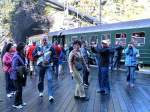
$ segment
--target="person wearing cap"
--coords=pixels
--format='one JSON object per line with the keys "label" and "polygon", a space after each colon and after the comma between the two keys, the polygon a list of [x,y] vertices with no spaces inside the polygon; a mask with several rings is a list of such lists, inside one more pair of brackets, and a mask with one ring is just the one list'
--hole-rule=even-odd
{"label": "person wearing cap", "polygon": [[127,72],[128,70],[127,75],[127,85],[132,86],[130,87],[134,87],[135,73],[136,68],[137,64],[137,59],[139,56],[139,50],[135,48],[134,44],[131,42],[127,45],[129,46],[125,49],[125,65],[127,68]]}
{"label": "person wearing cap", "polygon": [[39,79],[38,88],[39,92],[39,96],[42,97],[43,97],[44,85],[44,79],[45,75],[46,75],[48,83],[47,82],[48,86],[48,91],[49,101],[53,101],[54,100],[53,96],[52,85],[52,69],[51,62],[52,64],[51,60],[52,58],[51,56],[53,52],[51,51],[51,47],[48,43],[48,38],[44,36],[42,39],[41,43],[42,41],[42,44],[41,45],[37,47],[36,52],[34,55],[39,58],[37,60],[37,64]]}
{"label": "person wearing cap", "polygon": [[103,40],[101,44],[102,44],[100,49],[95,49],[96,45],[93,45],[91,48],[92,52],[97,53],[99,56],[100,57],[100,61],[98,66],[99,70],[98,74],[99,88],[97,91],[99,93],[103,93],[108,94],[110,92],[109,79],[108,72],[109,74],[109,60],[111,51],[109,47],[109,42],[107,40]]}

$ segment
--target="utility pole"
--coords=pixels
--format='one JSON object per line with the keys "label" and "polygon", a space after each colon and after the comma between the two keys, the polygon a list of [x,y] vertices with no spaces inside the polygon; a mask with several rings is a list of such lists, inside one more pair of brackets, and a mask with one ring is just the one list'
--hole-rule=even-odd
{"label": "utility pole", "polygon": [[101,26],[102,19],[101,15],[102,17],[102,4],[101,6],[102,0],[99,0],[99,22]]}

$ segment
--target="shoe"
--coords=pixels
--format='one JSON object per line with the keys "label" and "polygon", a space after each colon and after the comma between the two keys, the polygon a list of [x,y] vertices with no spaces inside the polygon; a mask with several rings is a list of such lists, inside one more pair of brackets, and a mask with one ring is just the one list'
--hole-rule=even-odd
{"label": "shoe", "polygon": [[24,107],[21,105],[17,105],[19,106],[13,105],[11,106],[18,109],[22,109]]}
{"label": "shoe", "polygon": [[16,94],[16,91],[13,91],[9,94],[14,95]]}
{"label": "shoe", "polygon": [[6,95],[8,96],[6,97],[11,98],[12,97],[11,93]]}
{"label": "shoe", "polygon": [[80,99],[80,97],[78,96],[74,96],[75,99]]}
{"label": "shoe", "polygon": [[126,82],[126,85],[129,86],[129,82]]}
{"label": "shoe", "polygon": [[23,101],[22,106],[26,106],[28,104],[24,102]]}
{"label": "shoe", "polygon": [[136,86],[134,84],[130,84],[130,87],[134,88],[132,87]]}
{"label": "shoe", "polygon": [[43,97],[43,92],[42,92],[38,95],[41,97]]}
{"label": "shoe", "polygon": [[87,97],[81,97],[79,98],[83,101],[89,101],[89,98]]}
{"label": "shoe", "polygon": [[103,90],[99,90],[99,89],[95,92],[100,93],[105,93],[105,91]]}
{"label": "shoe", "polygon": [[84,88],[87,89],[88,87],[88,85],[86,84],[84,84]]}
{"label": "shoe", "polygon": [[51,102],[55,101],[54,100],[53,96],[49,96],[49,101]]}

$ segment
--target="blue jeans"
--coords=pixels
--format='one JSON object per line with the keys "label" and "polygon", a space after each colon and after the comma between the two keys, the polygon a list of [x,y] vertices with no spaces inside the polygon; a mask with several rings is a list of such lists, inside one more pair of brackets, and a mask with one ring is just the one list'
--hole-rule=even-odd
{"label": "blue jeans", "polygon": [[52,91],[52,75],[53,71],[52,73],[52,67],[46,67],[38,66],[39,75],[39,79],[38,88],[39,92],[43,92],[44,90],[44,79],[45,75],[46,75],[48,83],[47,82],[48,86],[48,95],[51,96],[52,96],[53,92]]}
{"label": "blue jeans", "polygon": [[99,72],[98,77],[99,83],[99,87],[101,91],[110,91],[109,80],[109,74],[108,76],[109,68],[107,67],[99,67]]}
{"label": "blue jeans", "polygon": [[136,67],[134,66],[128,66],[127,69],[127,82],[131,83],[129,84],[134,84],[135,77],[135,73]]}

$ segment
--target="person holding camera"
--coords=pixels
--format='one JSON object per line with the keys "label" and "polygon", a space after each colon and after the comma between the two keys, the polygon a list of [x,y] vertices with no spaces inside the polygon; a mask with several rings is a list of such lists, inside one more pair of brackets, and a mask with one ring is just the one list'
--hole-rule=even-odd
{"label": "person holding camera", "polygon": [[38,69],[39,81],[38,85],[39,95],[41,97],[43,97],[44,85],[44,79],[45,75],[46,75],[48,83],[47,82],[48,86],[48,91],[49,101],[51,102],[54,100],[53,96],[52,85],[52,72],[53,74],[52,67],[52,52],[53,54],[52,50],[51,52],[52,48],[48,43],[48,39],[47,36],[44,36],[42,39],[42,45],[37,47],[37,50],[35,54],[37,58],[38,56],[37,63]]}
{"label": "person holding camera", "polygon": [[127,85],[132,86],[130,87],[134,87],[135,73],[136,68],[137,64],[137,59],[139,56],[139,50],[135,48],[134,44],[131,42],[127,45],[129,46],[125,49],[125,65],[127,68]]}
{"label": "person holding camera", "polygon": [[81,42],[77,40],[73,42],[73,50],[70,52],[69,57],[68,63],[69,63],[70,72],[76,82],[76,86],[74,98],[76,99],[80,99],[86,101],[90,100],[88,99],[90,98],[86,97],[84,87],[84,85],[81,75],[83,68],[83,67],[87,67],[85,68],[89,71],[88,65],[86,63],[83,57],[82,56],[80,51],[81,43]]}

